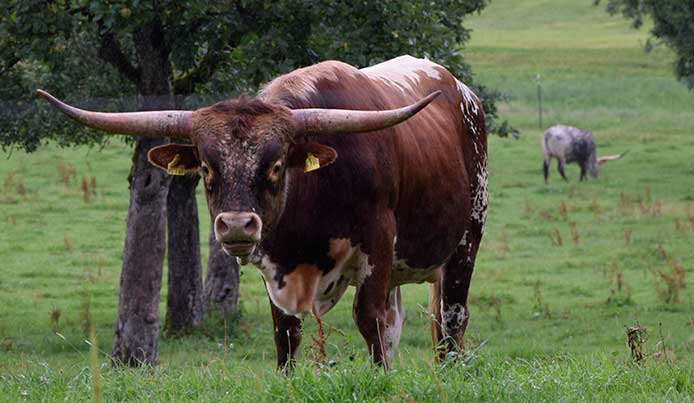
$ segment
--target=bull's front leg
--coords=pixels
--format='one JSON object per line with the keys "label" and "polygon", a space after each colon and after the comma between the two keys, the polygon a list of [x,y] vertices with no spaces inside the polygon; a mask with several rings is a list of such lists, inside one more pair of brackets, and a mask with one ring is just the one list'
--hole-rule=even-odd
{"label": "bull's front leg", "polygon": [[270,300],[271,311],[273,320],[274,338],[276,346],[277,358],[277,365],[278,371],[290,372],[293,369],[295,361],[295,354],[301,342],[302,337],[301,330],[302,323],[300,319],[294,316],[287,315]]}
{"label": "bull's front leg", "polygon": [[359,257],[359,272],[357,278],[357,291],[355,297],[353,309],[353,318],[360,332],[364,338],[368,349],[375,363],[382,365],[387,369],[390,365],[393,355],[398,342],[403,318],[400,294],[397,288],[389,293],[389,282],[393,259],[393,242],[395,223],[394,217],[390,214],[377,221],[381,223],[369,234]]}

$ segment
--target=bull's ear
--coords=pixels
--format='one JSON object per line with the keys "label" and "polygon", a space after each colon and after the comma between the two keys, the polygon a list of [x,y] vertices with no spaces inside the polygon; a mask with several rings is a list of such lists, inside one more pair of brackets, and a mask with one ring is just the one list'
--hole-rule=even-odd
{"label": "bull's ear", "polygon": [[172,175],[176,175],[195,174],[198,170],[200,163],[197,152],[197,148],[193,145],[183,144],[169,144],[151,148],[148,153],[148,159],[151,164],[166,171]]}
{"label": "bull's ear", "polygon": [[308,143],[296,144],[292,145],[290,151],[288,159],[288,166],[291,168],[299,168],[306,172],[310,172],[324,167],[331,164],[337,159],[337,151],[331,147],[320,144],[318,143],[310,142]]}

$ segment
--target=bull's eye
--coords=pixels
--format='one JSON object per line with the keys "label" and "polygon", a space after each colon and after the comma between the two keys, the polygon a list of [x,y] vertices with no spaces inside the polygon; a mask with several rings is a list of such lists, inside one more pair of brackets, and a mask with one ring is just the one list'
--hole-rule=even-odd
{"label": "bull's eye", "polygon": [[269,175],[269,179],[273,181],[277,181],[281,172],[282,168],[282,162],[283,161],[279,160],[275,162],[270,170]]}
{"label": "bull's eye", "polygon": [[212,184],[212,177],[211,172],[208,166],[203,162],[201,165],[201,172],[205,186],[208,191],[211,190]]}

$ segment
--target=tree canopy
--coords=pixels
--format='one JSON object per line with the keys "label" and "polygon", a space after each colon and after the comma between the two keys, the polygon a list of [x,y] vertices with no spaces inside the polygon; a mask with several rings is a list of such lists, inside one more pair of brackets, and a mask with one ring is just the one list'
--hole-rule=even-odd
{"label": "tree canopy", "polygon": [[[15,144],[31,152],[47,138],[64,145],[100,142],[104,139],[98,132],[71,124],[35,101],[34,89],[43,88],[80,105],[105,110],[134,110],[142,93],[142,52],[136,52],[140,35],[157,35],[162,51],[169,59],[171,87],[179,107],[195,107],[244,92],[253,91],[262,83],[279,74],[323,60],[336,59],[362,67],[405,53],[429,58],[445,66],[475,89],[483,100],[491,128],[503,134],[509,131],[508,125],[493,125],[499,93],[476,83],[461,51],[470,33],[464,26],[465,17],[484,8],[490,0],[436,0],[424,2],[401,0],[371,1],[281,0],[270,2],[259,0],[192,0],[184,2],[169,0],[111,0],[98,2],[83,0],[8,0],[9,6],[0,17],[0,81],[0,143],[4,149]],[[140,28],[146,25],[154,28],[146,33]]]}
{"label": "tree canopy", "polygon": [[[652,36],[674,50],[677,55],[674,66],[676,76],[686,84],[690,90],[694,88],[694,0],[606,0],[607,11],[612,14],[620,13],[626,18],[631,19],[634,27],[638,28],[642,26],[645,18],[651,17],[653,21]],[[653,43],[650,39],[646,45],[647,50],[652,49]],[[595,0],[596,5],[601,0]]]}

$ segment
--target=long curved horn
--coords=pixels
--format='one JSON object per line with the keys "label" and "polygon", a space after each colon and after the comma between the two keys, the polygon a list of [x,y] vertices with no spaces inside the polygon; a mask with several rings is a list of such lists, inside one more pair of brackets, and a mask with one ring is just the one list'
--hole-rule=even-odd
{"label": "long curved horn", "polygon": [[390,127],[409,119],[426,106],[443,92],[438,90],[411,105],[396,109],[379,111],[368,111],[333,109],[300,109],[292,110],[292,117],[298,133],[309,134],[332,134],[365,132],[378,130]]}
{"label": "long curved horn", "polygon": [[107,113],[87,111],[66,104],[44,91],[39,89],[37,94],[47,100],[51,105],[79,123],[106,132],[137,136],[154,137],[190,138],[192,131],[192,111],[155,111],[120,113]]}
{"label": "long curved horn", "polygon": [[601,165],[605,164],[606,162],[620,159],[626,155],[628,151],[619,154],[606,156],[605,156],[598,158],[598,163]]}

